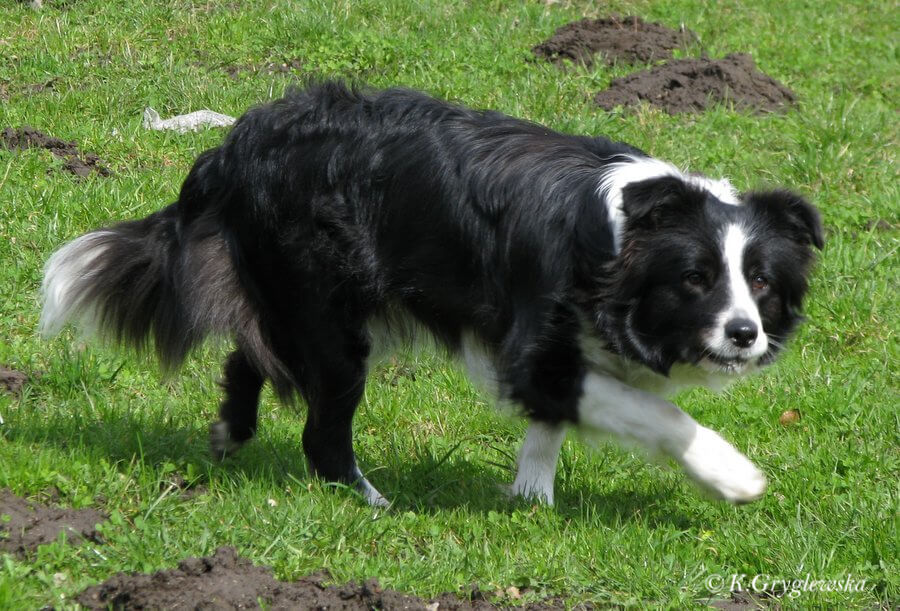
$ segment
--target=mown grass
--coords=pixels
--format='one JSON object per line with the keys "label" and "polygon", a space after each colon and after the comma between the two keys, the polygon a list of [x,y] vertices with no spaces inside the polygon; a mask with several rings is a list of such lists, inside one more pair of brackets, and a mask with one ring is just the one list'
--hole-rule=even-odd
{"label": "mown grass", "polygon": [[[0,394],[0,485],[36,498],[54,488],[68,506],[97,505],[110,514],[102,545],[54,543],[23,559],[4,555],[0,564],[0,608],[67,606],[78,591],[119,571],[153,571],[227,543],[286,580],[326,566],[337,580],[378,576],[383,585],[426,596],[474,583],[487,590],[530,585],[529,598],[556,595],[605,604],[678,607],[722,597],[706,583],[711,574],[766,574],[776,578],[864,578],[868,584],[862,593],[809,593],[782,601],[789,606],[895,606],[898,598],[898,321],[897,58],[898,15],[891,2],[693,2],[411,2],[407,1],[235,2],[48,0],[38,13],[17,2],[0,6],[0,128],[28,124],[103,156],[114,177],[72,178],[47,151],[0,152],[0,361],[33,376],[20,399]],[[165,116],[205,107],[234,115],[275,96],[305,74],[342,76],[380,86],[403,84],[479,107],[492,107],[567,131],[611,135],[692,169],[730,176],[738,188],[787,184],[805,193],[822,209],[829,240],[813,283],[807,323],[780,364],[718,396],[699,391],[684,394],[678,402],[705,425],[721,431],[768,473],[771,487],[761,502],[737,508],[701,498],[679,472],[612,445],[590,452],[571,440],[564,446],[555,509],[506,500],[496,483],[508,481],[523,427],[490,411],[457,370],[438,356],[417,357],[374,372],[357,419],[357,449],[366,473],[395,503],[391,512],[371,510],[347,490],[336,493],[308,477],[298,442],[303,418],[265,397],[260,438],[223,466],[210,463],[206,454],[206,425],[216,414],[221,346],[203,349],[176,380],[161,380],[151,361],[83,343],[70,333],[46,343],[35,335],[42,264],[58,245],[97,225],[148,214],[172,200],[195,155],[221,141],[221,130],[182,135],[143,131],[139,117],[148,104]],[[760,68],[798,92],[800,104],[784,115],[749,116],[720,107],[702,115],[672,117],[653,110],[605,113],[590,105],[591,94],[631,67],[558,68],[531,61],[529,49],[567,21],[612,11],[692,28],[713,58],[737,50],[752,53]],[[282,75],[252,67],[300,59],[302,70]],[[799,423],[782,427],[778,416],[786,409],[800,410]],[[36,93],[27,86],[52,80],[52,88]],[[247,67],[233,80],[227,67]],[[183,494],[184,480],[201,493]]]}

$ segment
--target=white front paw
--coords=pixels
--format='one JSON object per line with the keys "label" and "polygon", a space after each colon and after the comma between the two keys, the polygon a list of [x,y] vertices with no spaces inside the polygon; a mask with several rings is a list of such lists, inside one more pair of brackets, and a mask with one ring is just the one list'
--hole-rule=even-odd
{"label": "white front paw", "polygon": [[509,489],[511,496],[516,496],[521,497],[529,501],[541,503],[551,506],[554,504],[554,496],[553,483],[534,481],[524,477],[517,477]]}
{"label": "white front paw", "polygon": [[702,486],[720,497],[733,503],[746,503],[757,499],[765,492],[766,480],[764,474],[722,437],[708,428],[698,426],[694,437],[689,446],[679,459],[687,472]]}

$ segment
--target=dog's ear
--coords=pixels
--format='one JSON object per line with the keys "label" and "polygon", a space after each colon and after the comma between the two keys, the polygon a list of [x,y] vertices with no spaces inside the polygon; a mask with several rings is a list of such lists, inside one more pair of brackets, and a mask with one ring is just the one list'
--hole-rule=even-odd
{"label": "dog's ear", "polygon": [[681,217],[690,211],[698,210],[704,200],[682,180],[674,176],[664,176],[627,184],[622,192],[622,208],[631,227],[640,226],[654,229],[664,224],[667,219]]}
{"label": "dog's ear", "polygon": [[824,233],[819,211],[801,196],[788,190],[779,189],[771,191],[747,193],[743,197],[744,201],[761,209],[781,222],[785,223],[798,241],[812,245],[821,250],[824,246]]}

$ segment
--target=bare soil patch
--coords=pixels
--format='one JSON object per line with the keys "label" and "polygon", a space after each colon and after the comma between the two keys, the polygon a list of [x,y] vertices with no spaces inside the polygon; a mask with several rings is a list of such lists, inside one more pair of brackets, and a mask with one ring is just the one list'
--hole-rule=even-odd
{"label": "bare soil patch", "polygon": [[101,543],[95,526],[107,517],[97,510],[92,508],[74,509],[49,506],[29,501],[14,494],[6,488],[0,492],[0,551],[22,555],[37,548],[37,546],[55,541],[61,532],[65,532],[68,542],[77,542],[85,539]]}
{"label": "bare soil patch", "polygon": [[[486,600],[476,589],[468,599],[462,599],[452,594],[445,594],[433,600],[426,600],[380,587],[377,580],[371,579],[361,583],[351,582],[345,585],[325,585],[330,579],[327,573],[319,573],[290,582],[280,582],[275,579],[270,568],[253,565],[249,560],[239,557],[234,547],[219,547],[211,557],[185,559],[174,569],[160,571],[151,575],[118,573],[99,585],[90,586],[77,597],[77,602],[89,609],[236,609],[259,608],[261,603],[268,609],[318,609],[341,610],[400,609],[436,611],[491,610],[501,608]],[[548,601],[516,609],[565,609],[561,601]]]}
{"label": "bare soil patch", "polygon": [[159,487],[161,492],[176,491],[184,499],[190,499],[208,493],[207,487],[199,482],[196,478],[191,479],[187,479],[179,473],[175,472],[168,476],[165,481],[161,481]]}
{"label": "bare soil patch", "polygon": [[770,609],[774,611],[780,610],[782,607],[777,596],[769,595],[765,593],[753,593],[746,591],[738,591],[730,594],[729,599],[712,600],[707,603],[709,607],[726,611],[751,611],[763,609]]}
{"label": "bare soil patch", "polygon": [[78,176],[84,177],[94,172],[106,178],[112,174],[99,156],[93,153],[84,153],[79,150],[76,141],[66,141],[48,135],[38,130],[28,126],[19,128],[7,128],[0,132],[0,146],[10,150],[23,150],[31,148],[36,148],[48,150],[56,157],[63,160],[63,169]]}
{"label": "bare soil patch", "polygon": [[687,47],[698,39],[689,29],[675,30],[658,23],[645,22],[639,16],[613,16],[597,19],[585,19],[567,24],[557,29],[553,36],[531,49],[536,57],[562,65],[566,60],[590,66],[599,53],[609,65],[619,62],[631,64],[644,63],[671,58],[673,50]]}
{"label": "bare soil patch", "polygon": [[0,365],[0,392],[4,392],[16,396],[20,395],[25,383],[28,381],[28,375],[10,368],[4,365]]}
{"label": "bare soil patch", "polygon": [[792,91],[774,79],[759,71],[750,55],[735,53],[722,59],[696,58],[671,61],[657,67],[612,80],[609,88],[596,94],[594,102],[608,111],[618,106],[632,106],[644,102],[661,108],[671,114],[690,112],[700,112],[717,103],[729,103],[740,109],[754,112],[783,111],[798,99]]}

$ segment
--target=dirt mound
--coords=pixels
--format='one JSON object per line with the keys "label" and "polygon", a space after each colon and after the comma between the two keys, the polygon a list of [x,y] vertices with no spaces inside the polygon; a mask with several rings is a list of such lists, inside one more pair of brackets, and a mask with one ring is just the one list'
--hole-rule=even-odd
{"label": "dirt mound", "polygon": [[689,112],[700,112],[717,103],[724,102],[733,104],[738,109],[758,112],[784,110],[797,99],[794,93],[779,82],[759,71],[750,55],[735,53],[722,59],[696,58],[671,61],[657,67],[612,80],[609,88],[596,94],[595,102],[604,109],[610,110],[617,106],[630,106],[644,102],[660,107],[670,114]]}
{"label": "dirt mound", "polygon": [[34,549],[39,545],[55,541],[60,532],[65,532],[69,542],[85,539],[100,542],[94,525],[105,520],[106,516],[94,509],[70,509],[48,506],[32,502],[17,496],[7,489],[2,489],[0,493],[0,539],[0,551],[22,554]]}
{"label": "dirt mound", "polygon": [[20,394],[24,384],[28,381],[28,377],[23,373],[9,368],[0,364],[0,392],[5,392],[17,396]]}
{"label": "dirt mound", "polygon": [[67,171],[82,177],[87,176],[93,171],[105,177],[110,176],[110,170],[103,165],[103,161],[94,153],[81,153],[75,141],[68,142],[48,135],[31,127],[26,126],[18,129],[7,128],[0,132],[0,146],[7,149],[16,150],[22,150],[32,148],[39,148],[48,150],[55,156],[64,160],[63,168]]}
{"label": "dirt mound", "polygon": [[174,569],[160,571],[152,575],[119,573],[99,585],[89,587],[78,596],[77,602],[91,609],[137,609],[152,608],[183,609],[210,608],[258,608],[261,602],[271,609],[360,609],[385,608],[426,609],[426,602],[396,592],[381,589],[375,579],[361,584],[351,583],[344,586],[324,586],[327,575],[314,575],[292,582],[280,582],[274,579],[270,568],[253,565],[249,560],[239,558],[234,548],[221,546],[211,557],[185,559]]}
{"label": "dirt mound", "polygon": [[591,66],[597,53],[601,53],[606,62],[611,65],[617,62],[630,63],[644,63],[671,58],[673,49],[686,47],[697,40],[696,34],[686,29],[677,31],[658,23],[649,23],[636,16],[619,17],[614,15],[606,18],[596,19],[585,19],[567,24],[557,29],[553,36],[533,48],[533,53],[540,59],[545,59],[560,64],[567,60]]}
{"label": "dirt mound", "polygon": [[[354,582],[340,586],[323,585],[330,579],[326,573],[311,575],[292,582],[281,582],[274,579],[270,568],[255,566],[249,560],[240,558],[233,547],[219,547],[212,557],[190,558],[182,561],[176,569],[160,571],[152,575],[119,573],[100,584],[87,588],[76,599],[78,603],[90,609],[231,609],[258,608],[263,605],[268,609],[318,609],[341,610],[399,609],[436,611],[491,610],[500,608],[485,600],[476,589],[468,600],[445,594],[431,601],[381,588],[374,578],[361,584]],[[565,609],[563,602],[554,600],[516,608],[536,611],[542,609]]]}

